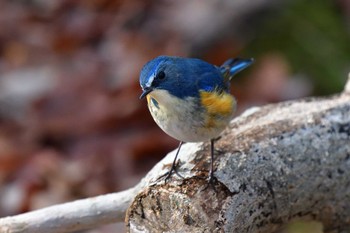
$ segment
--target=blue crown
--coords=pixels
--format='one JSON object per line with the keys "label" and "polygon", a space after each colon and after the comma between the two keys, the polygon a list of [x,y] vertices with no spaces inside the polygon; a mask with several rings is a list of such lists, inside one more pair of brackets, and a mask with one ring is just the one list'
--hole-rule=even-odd
{"label": "blue crown", "polygon": [[228,91],[229,87],[229,80],[232,76],[250,65],[254,61],[251,59],[231,59],[227,61],[220,67],[215,66],[202,60],[193,58],[186,58],[166,56],[160,56],[150,61],[141,69],[140,82],[143,92],[140,98],[145,96],[154,89],[161,89],[166,90],[171,94],[180,98],[193,97],[199,97],[199,90],[210,91],[216,90],[221,91]]}

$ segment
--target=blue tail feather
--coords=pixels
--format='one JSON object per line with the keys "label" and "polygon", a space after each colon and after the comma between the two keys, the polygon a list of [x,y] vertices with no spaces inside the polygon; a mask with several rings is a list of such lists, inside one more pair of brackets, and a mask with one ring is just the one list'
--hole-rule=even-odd
{"label": "blue tail feather", "polygon": [[254,62],[254,58],[246,59],[234,58],[236,59],[230,59],[225,62],[222,66],[220,66],[221,71],[224,75],[224,76],[229,78],[230,79],[236,74],[249,66]]}

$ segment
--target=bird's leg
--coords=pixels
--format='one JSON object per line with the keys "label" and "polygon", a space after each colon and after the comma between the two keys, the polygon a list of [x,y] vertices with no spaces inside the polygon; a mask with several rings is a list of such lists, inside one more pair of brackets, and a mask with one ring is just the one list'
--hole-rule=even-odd
{"label": "bird's leg", "polygon": [[214,172],[214,141],[215,143],[214,139],[211,139],[211,149],[210,147],[211,159],[210,168],[208,176],[208,182],[204,189],[203,190],[203,191],[207,189],[210,186],[212,186],[215,191],[215,187],[214,180],[215,179]]}
{"label": "bird's leg", "polygon": [[214,175],[214,139],[211,139],[211,160],[209,174],[208,183],[212,183],[214,178],[215,178]]}
{"label": "bird's leg", "polygon": [[177,152],[176,153],[176,154],[171,167],[170,170],[163,175],[158,178],[158,180],[163,178],[164,177],[165,177],[164,182],[165,180],[165,184],[170,178],[172,174],[173,173],[174,173],[180,177],[180,178],[184,178],[177,172],[176,168],[177,164],[176,161],[177,163],[177,158],[180,151],[181,147],[182,146],[184,142],[182,141],[180,141]]}
{"label": "bird's leg", "polygon": [[169,172],[167,173],[170,173],[166,176],[165,180],[169,179],[170,178],[172,173],[174,172],[176,174],[180,177],[183,178],[177,171],[176,169],[177,163],[176,163],[178,155],[180,151],[181,147],[182,146],[184,142],[182,141],[180,141],[177,152],[176,153],[176,154],[171,167]]}

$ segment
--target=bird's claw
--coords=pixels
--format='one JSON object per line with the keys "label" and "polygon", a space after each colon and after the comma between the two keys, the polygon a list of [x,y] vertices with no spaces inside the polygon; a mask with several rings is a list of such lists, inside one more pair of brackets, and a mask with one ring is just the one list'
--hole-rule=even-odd
{"label": "bird's claw", "polygon": [[184,177],[177,171],[176,167],[172,167],[170,170],[159,177],[158,176],[157,182],[158,182],[164,178],[164,183],[166,184],[171,177],[174,173],[179,177],[182,179],[184,179]]}
{"label": "bird's claw", "polygon": [[215,185],[217,178],[215,177],[213,172],[211,172],[210,171],[209,176],[207,180],[207,183],[203,190],[202,191],[206,190],[210,186],[212,187],[215,192],[216,190]]}

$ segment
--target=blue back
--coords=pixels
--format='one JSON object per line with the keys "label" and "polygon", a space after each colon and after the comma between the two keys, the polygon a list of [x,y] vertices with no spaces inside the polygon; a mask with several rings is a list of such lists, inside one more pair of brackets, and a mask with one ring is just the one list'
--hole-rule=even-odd
{"label": "blue back", "polygon": [[[146,63],[141,71],[140,80],[141,87],[144,89],[151,83],[151,87],[155,89],[163,89],[180,98],[191,97],[199,97],[199,90],[210,91],[229,91],[229,81],[226,77],[228,72],[230,77],[242,69],[242,64],[234,63],[238,68],[236,69],[231,65],[228,70],[223,67],[218,67],[199,59],[191,58],[186,58],[166,56],[160,56]],[[153,78],[161,71],[165,72],[165,78],[160,80],[161,79]],[[227,62],[223,65],[230,66]]]}

